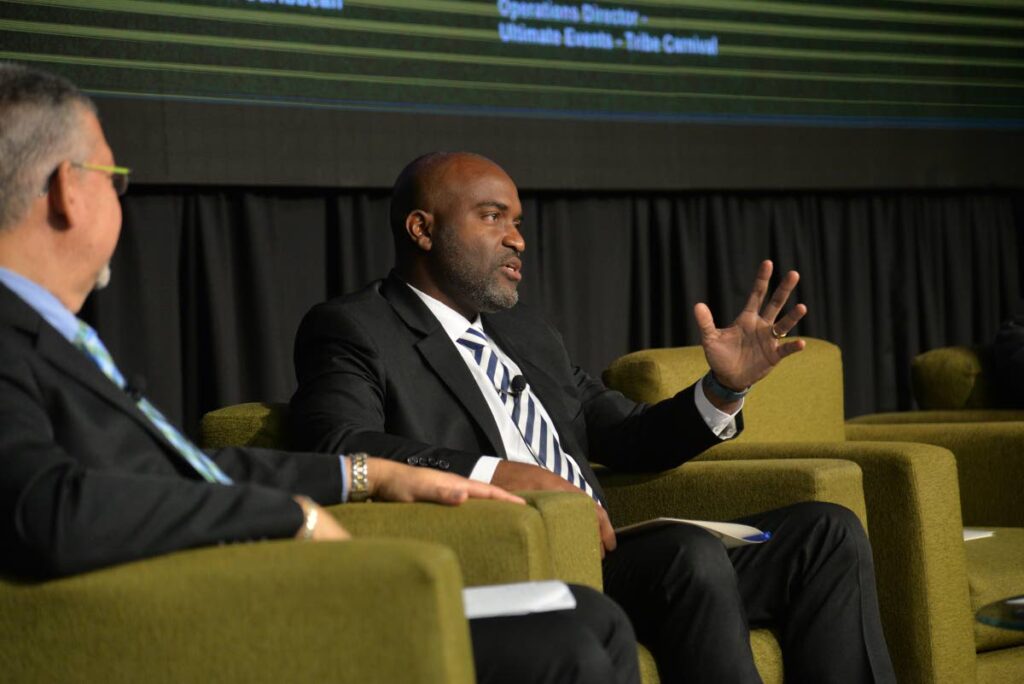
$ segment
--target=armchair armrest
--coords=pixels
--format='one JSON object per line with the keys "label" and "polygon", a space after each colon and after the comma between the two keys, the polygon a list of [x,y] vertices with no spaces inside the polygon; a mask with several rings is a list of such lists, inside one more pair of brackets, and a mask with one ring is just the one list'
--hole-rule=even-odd
{"label": "armchair armrest", "polygon": [[1024,421],[1024,410],[1016,409],[958,409],[954,410],[928,410],[885,412],[868,414],[849,419],[846,425],[859,424],[946,423],[1013,421]]}
{"label": "armchair armrest", "polygon": [[458,566],[452,552],[439,546],[413,542],[357,541],[342,543],[303,543],[274,541],[187,551],[44,583],[0,578],[0,660],[10,681],[140,681],[153,682],[220,681],[228,682],[335,681],[341,671],[352,681],[474,682],[474,674],[468,627],[463,617]]}
{"label": "armchair armrest", "polygon": [[619,474],[602,471],[601,480],[607,494],[616,526],[661,516],[680,517],[698,519],[727,520],[803,501],[827,501],[847,506],[864,521],[865,511],[860,469],[847,461],[815,459],[811,460],[749,461],[732,461],[720,462],[697,460],[672,470],[654,474]]}
{"label": "armchair armrest", "polygon": [[545,524],[540,512],[533,506],[482,500],[471,500],[455,507],[424,503],[397,503],[347,504],[327,508],[354,537],[387,537],[436,542],[450,547],[458,558],[466,586],[545,579],[555,577]]}
{"label": "armchair armrest", "polygon": [[1021,487],[1024,482],[1024,422],[1009,421],[945,424],[914,424],[880,425],[848,424],[846,428],[848,439],[855,442],[867,441],[918,442],[946,448],[955,455],[958,476],[962,517],[966,525],[1013,527],[1024,526],[1024,506]]}
{"label": "armchair armrest", "polygon": [[892,442],[754,443],[729,442],[710,450],[705,459],[741,459],[832,458],[847,459],[861,466],[882,619],[899,681],[916,681],[922,672],[934,673],[933,682],[972,680],[975,664],[972,625],[955,458],[948,450],[930,445]]}
{"label": "armchair armrest", "polygon": [[547,535],[555,577],[564,581],[591,586],[599,591],[603,590],[600,549],[600,540],[594,502],[587,494],[555,491],[519,492],[541,515]]}

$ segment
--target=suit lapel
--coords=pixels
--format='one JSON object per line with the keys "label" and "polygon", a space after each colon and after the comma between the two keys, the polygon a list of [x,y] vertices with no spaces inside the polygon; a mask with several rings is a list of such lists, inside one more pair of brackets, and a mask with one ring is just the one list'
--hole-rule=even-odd
{"label": "suit lapel", "polygon": [[484,315],[483,319],[485,331],[512,360],[520,367],[528,384],[548,413],[558,433],[563,449],[578,459],[585,457],[571,427],[572,416],[568,416],[563,398],[564,392],[557,381],[541,366],[534,362],[534,356],[525,352],[515,331],[502,323],[502,318]]}
{"label": "suit lapel", "polygon": [[142,428],[150,433],[159,443],[170,446],[166,439],[139,409],[132,400],[109,379],[103,373],[88,356],[76,348],[41,317],[34,309],[5,287],[0,286],[0,308],[6,323],[20,329],[34,339],[34,346],[39,355],[72,379],[96,394],[132,419]]}
{"label": "suit lapel", "polygon": [[382,293],[405,324],[420,337],[415,347],[424,360],[484,433],[490,443],[494,454],[502,458],[508,458],[503,443],[492,414],[464,360],[436,318],[409,287],[392,273],[382,285]]}

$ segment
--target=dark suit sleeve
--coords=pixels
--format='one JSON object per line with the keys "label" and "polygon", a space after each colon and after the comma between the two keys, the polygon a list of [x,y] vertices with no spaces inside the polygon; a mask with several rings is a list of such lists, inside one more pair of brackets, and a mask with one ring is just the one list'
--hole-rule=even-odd
{"label": "dark suit sleeve", "polygon": [[[679,466],[721,441],[708,427],[696,408],[694,394],[699,388],[694,384],[670,398],[652,405],[633,402],[620,393],[607,389],[600,382],[588,377],[580,369],[576,369],[576,374],[582,386],[591,460],[622,472],[649,472],[666,470]],[[738,433],[742,428],[742,421],[737,417]]]}
{"label": "dark suit sleeve", "polygon": [[[30,368],[16,359],[0,372],[0,545],[3,570],[40,576],[60,576],[192,547],[265,538],[291,537],[302,523],[301,510],[287,491],[262,484],[216,485],[166,473],[147,474],[116,469],[117,457],[111,457],[112,468],[91,468],[56,439],[53,420],[59,420],[67,408],[60,393],[38,388]],[[236,452],[221,459],[236,476],[248,467],[258,474],[269,462],[249,462]]]}
{"label": "dark suit sleeve", "polygon": [[[653,405],[633,401],[619,392],[611,390],[577,366],[572,365],[558,331],[547,325],[554,344],[548,354],[561,355],[563,364],[570,369],[573,386],[580,405],[573,422],[574,434],[583,435],[589,460],[623,472],[655,472],[677,467],[722,441],[709,428],[696,407],[694,392],[701,391],[696,383],[670,398]],[[742,413],[737,418],[737,436],[743,429]]]}
{"label": "dark suit sleeve", "polygon": [[302,321],[296,339],[294,358],[299,383],[290,405],[290,431],[293,448],[318,452],[341,453],[363,452],[413,465],[434,467],[468,476],[482,454],[440,447],[393,434],[388,428],[388,419],[397,420],[413,413],[390,405],[396,400],[388,395],[388,373],[396,371],[382,362],[377,344],[356,320],[340,308],[327,303],[313,308]]}

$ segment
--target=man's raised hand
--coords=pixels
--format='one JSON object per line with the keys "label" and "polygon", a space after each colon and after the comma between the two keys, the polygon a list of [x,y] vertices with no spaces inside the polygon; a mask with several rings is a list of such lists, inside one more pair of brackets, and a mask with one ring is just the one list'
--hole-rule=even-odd
{"label": "man's raised hand", "polygon": [[784,358],[803,349],[806,344],[799,340],[787,342],[783,340],[807,312],[807,306],[798,303],[785,316],[778,317],[799,280],[799,274],[795,271],[788,272],[768,302],[764,303],[773,269],[772,261],[766,260],[760,264],[753,287],[745,307],[729,327],[717,329],[712,314],[706,303],[698,303],[694,308],[694,313],[701,336],[701,341],[708,363],[718,382],[730,389],[740,391],[752,385],[764,377]]}

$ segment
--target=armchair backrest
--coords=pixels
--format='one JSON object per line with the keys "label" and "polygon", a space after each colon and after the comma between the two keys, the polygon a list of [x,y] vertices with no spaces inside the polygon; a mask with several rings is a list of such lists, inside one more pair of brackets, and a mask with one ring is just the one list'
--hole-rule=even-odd
{"label": "armchair backrest", "polygon": [[268,403],[252,402],[229,406],[209,412],[203,416],[200,426],[200,444],[202,448],[213,449],[234,446],[242,446],[287,449],[287,417],[288,405],[283,403]]}
{"label": "armchair backrest", "polygon": [[913,359],[911,368],[913,392],[920,408],[926,410],[954,410],[996,408],[999,404],[993,384],[990,365],[982,347],[960,346],[951,346],[928,351],[918,355]]}
{"label": "armchair backrest", "polygon": [[[837,346],[826,341],[803,337],[807,344],[803,351],[786,359],[750,391],[744,406],[745,430],[738,440],[762,442],[786,442],[841,441],[845,440],[841,351]],[[602,376],[606,385],[638,401],[653,403],[669,397],[701,378],[707,371],[707,364],[701,346],[641,350],[615,360]]]}

